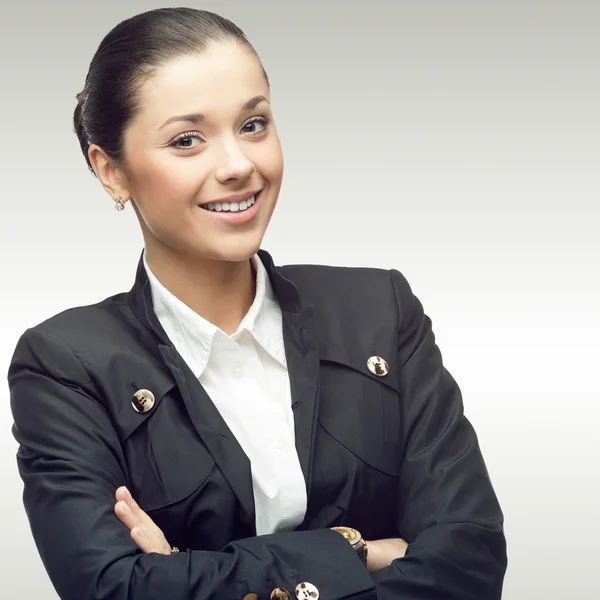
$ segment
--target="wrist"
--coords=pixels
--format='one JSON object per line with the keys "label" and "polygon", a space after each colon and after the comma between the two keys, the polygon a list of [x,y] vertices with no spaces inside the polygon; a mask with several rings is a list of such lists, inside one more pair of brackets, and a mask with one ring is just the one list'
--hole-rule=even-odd
{"label": "wrist", "polygon": [[366,542],[369,549],[367,557],[366,566],[367,570],[372,573],[382,569],[383,563],[381,549],[380,545],[377,540],[371,540]]}

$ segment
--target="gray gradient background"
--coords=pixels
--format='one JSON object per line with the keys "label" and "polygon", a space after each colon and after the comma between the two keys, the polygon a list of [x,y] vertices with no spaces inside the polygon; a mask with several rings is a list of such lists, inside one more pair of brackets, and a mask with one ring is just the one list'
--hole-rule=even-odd
{"label": "gray gradient background", "polygon": [[[533,2],[297,2],[239,0],[190,4],[222,13],[241,26],[259,51],[272,81],[275,116],[284,145],[286,174],[280,202],[264,245],[280,263],[306,262],[398,268],[406,275],[431,317],[446,365],[462,387],[466,411],[478,431],[485,458],[505,512],[510,562],[504,597],[509,600],[593,599],[599,595],[600,473],[598,457],[600,293],[599,59],[600,3],[596,1]],[[93,302],[130,286],[142,244],[132,210],[119,215],[98,183],[88,174],[71,126],[72,109],[94,51],[104,34],[121,19],[161,4],[140,1],[65,2],[3,4],[0,14],[0,173],[0,282],[0,364],[7,367],[18,336],[28,327],[69,306]],[[50,600],[56,598],[38,557],[22,506],[6,385],[0,388],[1,533],[0,597]]]}

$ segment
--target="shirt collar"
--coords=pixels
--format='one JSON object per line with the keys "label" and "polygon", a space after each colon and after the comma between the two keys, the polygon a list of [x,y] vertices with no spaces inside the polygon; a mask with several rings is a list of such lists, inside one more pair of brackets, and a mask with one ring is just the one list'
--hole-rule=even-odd
{"label": "shirt collar", "polygon": [[[148,266],[144,251],[143,256],[143,264],[149,281],[154,311],[166,334],[196,377],[200,377],[207,366],[215,337],[226,334],[215,325],[200,316],[163,286]],[[258,254],[251,258],[256,272],[256,292],[254,300],[248,312],[242,320],[236,332],[229,337],[235,340],[245,331],[252,335],[255,341],[277,361],[286,367],[286,360],[282,333],[281,310],[267,272]]]}

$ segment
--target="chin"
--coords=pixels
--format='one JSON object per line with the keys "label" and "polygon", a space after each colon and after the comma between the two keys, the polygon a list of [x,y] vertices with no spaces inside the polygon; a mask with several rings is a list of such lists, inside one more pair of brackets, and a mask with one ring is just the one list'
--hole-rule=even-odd
{"label": "chin", "polygon": [[245,240],[228,240],[226,244],[224,239],[221,245],[217,241],[211,251],[207,252],[206,248],[203,255],[214,260],[219,260],[229,262],[243,262],[248,260],[257,253],[261,246],[262,242],[262,235],[259,239]]}

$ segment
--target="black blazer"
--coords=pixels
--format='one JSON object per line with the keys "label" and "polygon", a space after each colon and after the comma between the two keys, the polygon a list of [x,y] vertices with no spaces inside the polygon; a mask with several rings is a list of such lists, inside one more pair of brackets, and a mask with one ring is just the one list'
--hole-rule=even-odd
{"label": "black blazer", "polygon": [[[443,366],[429,320],[403,276],[396,270],[315,266],[275,267],[268,253],[260,251],[281,307],[295,421],[296,445],[308,492],[307,516],[296,531],[256,537],[250,463],[204,390],[175,350],[153,312],[150,287],[141,260],[133,289],[93,305],[68,310],[23,333],[8,372],[19,468],[24,484],[24,503],[39,552],[59,596],[67,600],[242,600],[250,592],[265,600],[279,586],[292,592],[301,581],[317,586],[322,600],[500,599],[506,560],[503,518],[471,425],[464,416],[460,389]],[[124,484],[181,552],[173,555],[142,554],[113,513],[114,492]],[[357,528],[367,540],[401,536],[410,542],[406,556],[371,576],[342,536],[327,529],[340,524]],[[156,396],[153,408],[144,414],[132,409],[132,393],[146,388]],[[370,373],[366,360],[376,354],[389,363],[389,372],[384,378]]]}

